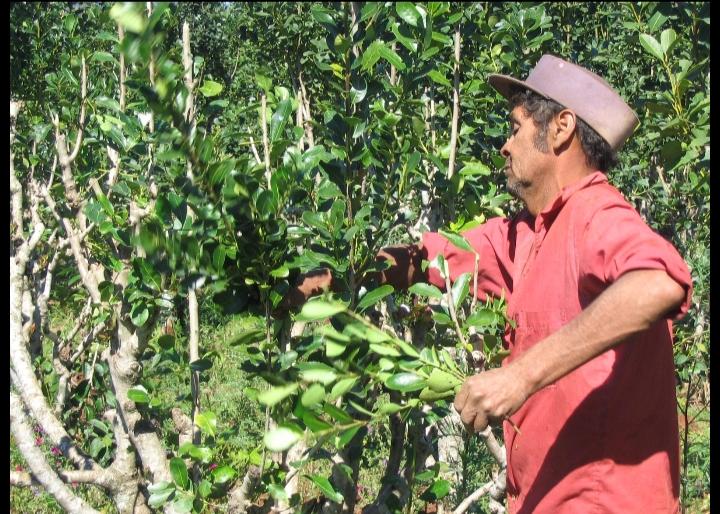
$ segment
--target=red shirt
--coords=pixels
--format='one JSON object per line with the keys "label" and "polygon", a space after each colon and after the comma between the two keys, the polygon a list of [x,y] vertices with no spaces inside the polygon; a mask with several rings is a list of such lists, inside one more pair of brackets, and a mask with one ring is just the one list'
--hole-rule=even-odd
{"label": "red shirt", "polygon": [[[665,318],[532,395],[511,418],[521,431],[518,435],[506,421],[503,428],[508,459],[507,478],[509,513],[625,513],[666,513],[679,511],[679,448],[671,320]],[[670,315],[677,320],[687,312],[693,287],[688,268],[673,246],[653,231],[599,171],[566,188],[534,220],[526,210],[513,219],[496,218],[463,234],[480,255],[478,294],[482,300],[487,294],[499,296],[503,290],[508,301],[508,316],[518,324],[515,329],[506,328],[504,343],[510,351],[504,365],[570,321],[625,272],[641,269],[662,269],[686,289],[686,299],[678,311]],[[462,273],[474,271],[473,255],[458,249],[436,233],[426,233],[422,241],[430,260],[441,251],[448,261],[452,281]],[[441,287],[445,285],[437,270],[431,267],[428,280]]]}

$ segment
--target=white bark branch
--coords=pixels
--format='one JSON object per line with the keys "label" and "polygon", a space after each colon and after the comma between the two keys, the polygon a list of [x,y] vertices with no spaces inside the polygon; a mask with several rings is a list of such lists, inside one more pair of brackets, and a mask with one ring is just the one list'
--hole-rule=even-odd
{"label": "white bark branch", "polygon": [[98,513],[70,490],[62,481],[49,465],[42,452],[35,444],[31,428],[23,411],[21,402],[17,395],[10,391],[10,421],[11,431],[18,447],[37,480],[47,492],[51,494],[66,511],[76,513],[85,514]]}
{"label": "white bark branch", "polygon": [[461,502],[461,503],[453,512],[453,514],[462,514],[468,510],[471,505],[479,500],[483,496],[489,493],[491,489],[494,485],[494,481],[490,481],[479,488]]}
{"label": "white bark branch", "polygon": [[460,77],[460,23],[456,27],[454,38],[454,76],[453,99],[453,106],[450,145],[450,152],[448,168],[448,178],[452,178],[454,174],[457,141],[459,114],[459,99]]}
{"label": "white bark branch", "polygon": [[78,130],[74,147],[72,152],[68,158],[68,165],[72,163],[77,158],[81,146],[84,133],[86,110],[87,86],[87,68],[84,55],[82,58],[81,81],[81,110]]}
{"label": "white bark branch", "polygon": [[267,125],[267,101],[264,91],[261,95],[261,118],[263,141],[264,154],[265,172],[268,190],[270,189],[271,183],[270,160],[269,154],[270,152],[270,148],[268,140]]}

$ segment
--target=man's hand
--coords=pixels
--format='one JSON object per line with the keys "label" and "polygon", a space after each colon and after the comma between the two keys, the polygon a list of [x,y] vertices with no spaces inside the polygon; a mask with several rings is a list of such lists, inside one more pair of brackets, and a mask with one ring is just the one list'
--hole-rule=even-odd
{"label": "man's hand", "polygon": [[515,412],[523,405],[530,393],[530,387],[515,370],[512,365],[507,367],[489,370],[473,376],[467,379],[456,396],[454,406],[467,430],[471,432],[479,432],[485,429],[489,422],[502,420]]}
{"label": "man's hand", "polygon": [[330,290],[334,286],[332,272],[328,268],[323,268],[300,275],[297,280],[296,285],[289,290],[273,313],[273,315],[278,316],[283,315],[292,309],[295,309],[301,306],[311,297]]}
{"label": "man's hand", "polygon": [[382,271],[377,278],[379,284],[390,284],[397,290],[406,290],[414,283],[428,280],[427,276],[421,269],[421,265],[422,259],[426,257],[419,245],[398,245],[382,248],[377,255],[375,259],[379,262],[387,261],[391,266],[387,269]]}

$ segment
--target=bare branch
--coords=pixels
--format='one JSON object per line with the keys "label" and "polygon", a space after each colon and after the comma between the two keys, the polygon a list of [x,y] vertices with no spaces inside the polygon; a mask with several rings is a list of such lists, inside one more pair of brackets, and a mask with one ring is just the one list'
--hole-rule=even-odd
{"label": "bare branch", "polygon": [[35,445],[32,430],[23,411],[20,399],[10,390],[10,426],[17,445],[30,468],[34,476],[47,492],[51,494],[66,511],[86,514],[98,512],[73,493],[61,480],[48,464],[41,450]]}
{"label": "bare branch", "polygon": [[492,426],[488,425],[485,430],[478,433],[484,440],[488,449],[500,466],[504,468],[506,465],[506,453],[504,447],[500,446],[492,430]]}
{"label": "bare branch", "polygon": [[263,162],[260,157],[259,155],[252,136],[250,136],[250,146],[257,163],[259,164]]}
{"label": "bare branch", "polygon": [[300,73],[298,77],[302,95],[303,121],[305,129],[305,135],[307,139],[309,148],[314,147],[314,139],[310,109],[310,104],[309,97],[302,79],[302,73]]}
{"label": "bare branch", "polygon": [[481,497],[490,492],[491,488],[495,485],[493,480],[483,485],[462,501],[460,505],[453,511],[453,514],[462,514],[467,511],[472,504],[478,501]]}
{"label": "bare branch", "polygon": [[460,77],[460,24],[457,23],[454,38],[454,58],[455,56],[454,73],[453,102],[453,107],[450,144],[450,152],[448,168],[448,179],[452,178],[454,174],[457,140],[459,113],[459,99]]}
{"label": "bare branch", "polygon": [[75,209],[79,208],[81,200],[77,190],[76,184],[72,174],[71,161],[67,152],[67,148],[65,135],[60,132],[59,123],[59,119],[57,115],[53,115],[53,121],[56,131],[56,138],[55,145],[58,158],[62,172],[62,180],[65,187],[65,194],[71,206]]}
{"label": "bare branch", "polygon": [[186,20],[183,24],[182,34],[183,48],[183,63],[185,72],[184,81],[188,91],[187,104],[186,102],[184,113],[185,120],[190,123],[194,117],[194,110],[193,91],[195,84],[193,80],[193,62],[190,43],[190,25]]}
{"label": "bare branch", "polygon": [[15,139],[15,125],[17,117],[23,103],[11,101],[10,104],[10,184],[12,221],[15,226],[15,230],[14,237],[21,240],[23,237],[22,196],[22,187],[16,175],[14,164],[13,144]]}
{"label": "bare branch", "polygon": [[86,110],[87,86],[87,68],[84,55],[82,58],[81,83],[81,110],[79,124],[74,148],[71,154],[68,158],[68,164],[72,163],[78,156],[84,133]]}
{"label": "bare branch", "polygon": [[261,95],[261,119],[263,139],[264,157],[267,185],[269,190],[271,184],[270,160],[269,158],[270,148],[268,140],[267,127],[267,100],[264,91]]}
{"label": "bare branch", "polygon": [[228,495],[228,514],[244,514],[250,503],[250,496],[255,486],[260,480],[259,467],[250,465],[240,485],[233,488]]}

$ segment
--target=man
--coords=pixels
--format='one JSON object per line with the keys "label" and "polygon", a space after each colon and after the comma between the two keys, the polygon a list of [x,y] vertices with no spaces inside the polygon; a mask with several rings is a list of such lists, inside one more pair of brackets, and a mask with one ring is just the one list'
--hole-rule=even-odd
{"label": "man", "polygon": [[[639,123],[634,113],[603,79],[583,68],[550,55],[543,56],[524,82],[502,75],[490,75],[490,84],[510,101],[512,133],[500,151],[505,158],[508,190],[525,204],[525,209],[512,219],[496,218],[464,234],[480,255],[478,291],[481,295],[507,295],[509,317],[516,321],[516,329],[507,328],[504,341],[510,352],[502,367],[468,378],[453,403],[467,428],[482,431],[491,420],[503,420],[508,463],[508,504],[510,513],[666,513],[679,511],[679,456],[671,320],[687,313],[692,287],[689,270],[675,249],[647,226],[617,190],[609,184],[604,173],[616,162],[616,153]],[[437,233],[427,233],[419,245],[385,249],[379,257],[394,262],[381,278],[399,288],[424,279],[442,287],[444,283],[436,269],[420,272],[420,262],[442,253],[449,263],[452,279],[474,268],[474,256],[451,245]],[[321,273],[301,284],[294,294],[304,298],[329,286],[330,275]]]}

